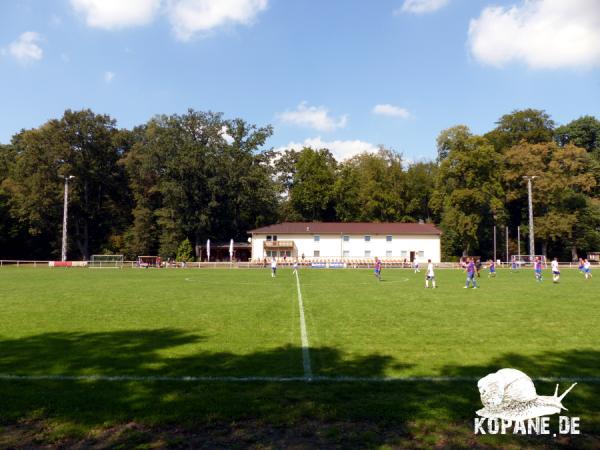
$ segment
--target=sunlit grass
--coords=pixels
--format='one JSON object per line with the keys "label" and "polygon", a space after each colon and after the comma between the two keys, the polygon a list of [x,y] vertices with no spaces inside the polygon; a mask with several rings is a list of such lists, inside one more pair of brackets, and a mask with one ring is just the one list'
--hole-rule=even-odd
{"label": "sunlit grass", "polygon": [[[47,380],[0,380],[0,422],[9,425],[24,420],[49,422],[59,435],[85,434],[109,425],[133,421],[150,425],[181,424],[260,420],[271,426],[304,422],[356,424],[369,428],[372,424],[397,424],[396,438],[367,439],[383,446],[408,437],[423,446],[436,445],[449,438],[463,442],[472,438],[471,421],[480,404],[475,380],[502,367],[515,367],[534,377],[597,377],[600,358],[599,293],[594,279],[586,282],[576,270],[564,270],[560,284],[536,282],[531,272],[501,270],[494,280],[483,273],[478,290],[464,289],[464,274],[456,270],[437,270],[438,289],[424,289],[424,273],[415,274],[410,270],[384,270],[381,283],[367,270],[305,270],[300,273],[313,374],[330,376],[391,377],[432,376],[457,377],[458,381],[370,383],[302,382],[195,382]],[[187,269],[151,270],[31,269],[1,268],[0,273],[0,374],[41,375],[303,377],[303,369],[296,281],[290,270],[282,269],[274,280],[267,270],[225,270]],[[600,384],[581,382],[565,400],[569,409],[582,418],[584,432],[598,439]],[[551,383],[535,382],[540,394],[551,394],[554,387]],[[327,433],[346,444],[347,435],[332,428]],[[356,444],[369,433],[357,433]]]}

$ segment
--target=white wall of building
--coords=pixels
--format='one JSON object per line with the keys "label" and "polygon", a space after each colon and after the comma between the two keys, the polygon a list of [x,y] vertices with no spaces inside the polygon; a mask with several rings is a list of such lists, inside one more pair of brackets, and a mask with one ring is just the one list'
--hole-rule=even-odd
{"label": "white wall of building", "polygon": [[[370,235],[370,241],[365,240],[365,235],[346,235],[348,240],[344,240],[344,235],[325,234],[321,235],[299,234],[277,234],[277,241],[294,241],[294,248],[292,257],[301,257],[302,253],[307,258],[319,257],[324,258],[353,258],[378,257],[382,259],[405,259],[410,260],[411,252],[415,252],[414,256],[417,261],[424,262],[430,259],[434,262],[440,262],[441,258],[440,237],[433,235],[391,235],[391,241],[387,241],[387,235]],[[267,239],[267,234],[252,234],[252,259],[261,259],[268,256],[265,249],[264,244]],[[320,236],[316,241],[315,236]]]}

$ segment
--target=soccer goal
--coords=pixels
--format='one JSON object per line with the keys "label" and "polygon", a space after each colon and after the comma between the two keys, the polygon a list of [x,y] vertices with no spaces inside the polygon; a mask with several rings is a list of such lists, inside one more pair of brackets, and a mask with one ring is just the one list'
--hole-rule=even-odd
{"label": "soccer goal", "polygon": [[123,263],[124,259],[123,255],[92,255],[91,259],[88,264],[88,268],[115,268],[119,269],[123,267]]}
{"label": "soccer goal", "polygon": [[539,258],[544,268],[547,268],[547,263],[545,255],[521,255],[517,254],[511,256],[511,264],[513,268],[519,268],[525,266],[532,266],[536,258]]}
{"label": "soccer goal", "polygon": [[149,268],[153,267],[156,268],[160,268],[161,266],[161,258],[158,256],[138,256],[137,265],[138,267],[143,268]]}

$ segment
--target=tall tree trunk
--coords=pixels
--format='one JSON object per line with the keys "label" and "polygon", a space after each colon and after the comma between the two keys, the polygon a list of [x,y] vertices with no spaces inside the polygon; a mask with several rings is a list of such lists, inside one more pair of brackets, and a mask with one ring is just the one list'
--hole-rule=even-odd
{"label": "tall tree trunk", "polygon": [[77,219],[75,222],[75,241],[80,254],[80,255],[84,256],[84,243],[81,238],[80,227],[79,222]]}
{"label": "tall tree trunk", "polygon": [[83,227],[84,225],[83,248],[82,255],[85,260],[89,260],[89,230],[88,221],[87,217],[90,210],[89,203],[88,187],[88,183],[87,178],[84,182],[84,222]]}
{"label": "tall tree trunk", "polygon": [[84,227],[83,248],[82,255],[84,259],[84,260],[88,261],[89,259],[89,231],[88,222],[86,219],[84,222]]}
{"label": "tall tree trunk", "polygon": [[577,249],[575,245],[574,244],[571,248],[571,260],[573,261],[577,261],[578,259]]}

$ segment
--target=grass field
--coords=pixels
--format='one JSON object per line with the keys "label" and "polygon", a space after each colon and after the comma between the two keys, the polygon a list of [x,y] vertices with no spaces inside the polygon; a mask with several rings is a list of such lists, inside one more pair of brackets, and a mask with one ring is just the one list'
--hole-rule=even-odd
{"label": "grass field", "polygon": [[[0,446],[169,447],[311,448],[316,447],[545,447],[600,448],[600,295],[595,279],[586,282],[576,270],[563,270],[561,283],[554,286],[547,271],[545,281],[537,284],[530,270],[513,273],[502,269],[494,280],[482,275],[479,290],[463,289],[464,273],[454,270],[437,270],[438,289],[424,289],[424,273],[415,274],[410,270],[384,270],[382,282],[377,282],[369,270],[301,270],[299,281],[285,268],[273,280],[267,270],[211,270],[207,269],[121,270],[0,268]],[[503,367],[514,367],[534,378],[566,378],[580,382],[564,401],[569,415],[581,417],[581,435],[564,437],[476,436],[472,433],[475,411],[481,407],[476,380]],[[538,394],[552,395],[555,382],[537,380]],[[298,288],[301,294],[306,334],[303,346]],[[571,383],[564,380],[561,390]]]}

